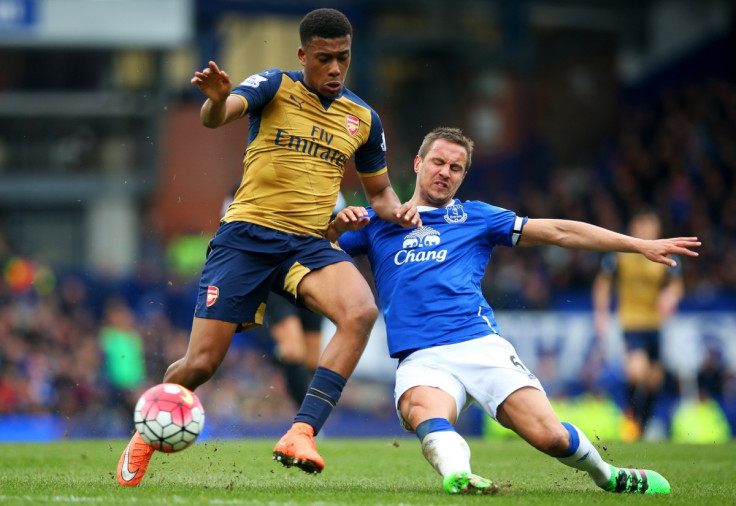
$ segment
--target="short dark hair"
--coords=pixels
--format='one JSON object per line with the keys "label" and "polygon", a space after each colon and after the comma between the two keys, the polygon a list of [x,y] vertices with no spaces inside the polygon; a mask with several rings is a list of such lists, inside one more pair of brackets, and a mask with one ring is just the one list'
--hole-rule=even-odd
{"label": "short dark hair", "polygon": [[328,8],[319,8],[308,13],[300,22],[299,31],[302,46],[306,46],[314,37],[318,37],[326,39],[335,39],[349,36],[352,38],[353,32],[351,23],[345,15],[336,9]]}
{"label": "short dark hair", "polygon": [[441,139],[457,144],[465,148],[467,157],[465,171],[469,170],[471,163],[472,155],[474,147],[474,141],[463,134],[463,132],[460,128],[446,127],[437,127],[425,136],[418,152],[418,156],[423,159],[427,154],[436,140]]}

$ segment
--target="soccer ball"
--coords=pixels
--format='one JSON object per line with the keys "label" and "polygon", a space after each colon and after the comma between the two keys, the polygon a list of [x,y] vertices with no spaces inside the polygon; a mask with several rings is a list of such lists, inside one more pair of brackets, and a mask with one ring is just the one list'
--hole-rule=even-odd
{"label": "soccer ball", "polygon": [[190,446],[199,435],[204,425],[205,415],[201,402],[195,394],[181,385],[170,383],[163,383],[150,388],[139,398],[134,411],[134,421],[136,429],[147,443],[155,449],[167,453],[178,452]]}

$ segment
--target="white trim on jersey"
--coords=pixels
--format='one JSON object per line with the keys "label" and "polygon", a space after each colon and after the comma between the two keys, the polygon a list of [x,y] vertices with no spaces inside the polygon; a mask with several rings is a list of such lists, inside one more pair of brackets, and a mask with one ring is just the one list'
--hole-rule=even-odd
{"label": "white trim on jersey", "polygon": [[523,218],[516,216],[512,230],[512,246],[516,246],[522,234]]}
{"label": "white trim on jersey", "polygon": [[490,321],[486,316],[482,314],[482,310],[483,310],[482,306],[479,306],[478,311],[478,316],[479,316],[485,320],[489,327],[493,330],[493,327]]}

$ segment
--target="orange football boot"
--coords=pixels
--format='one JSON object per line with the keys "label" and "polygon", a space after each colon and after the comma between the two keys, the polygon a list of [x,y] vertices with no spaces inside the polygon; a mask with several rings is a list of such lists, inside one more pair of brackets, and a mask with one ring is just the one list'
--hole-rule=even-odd
{"label": "orange football boot", "polygon": [[155,450],[143,439],[137,430],[120,458],[117,469],[117,478],[120,485],[125,486],[134,486],[138,485],[144,476],[151,458]]}
{"label": "orange football boot", "polygon": [[318,454],[314,440],[314,430],[312,426],[306,423],[300,422],[295,422],[290,429],[279,441],[274,448],[273,453],[273,459],[279,461],[283,466],[288,467],[295,466],[307,473],[320,473],[324,468],[324,459]]}

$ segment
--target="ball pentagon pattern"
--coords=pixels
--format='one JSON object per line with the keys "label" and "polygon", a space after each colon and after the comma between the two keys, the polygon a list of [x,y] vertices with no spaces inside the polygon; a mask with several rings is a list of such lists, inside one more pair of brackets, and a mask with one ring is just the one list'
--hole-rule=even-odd
{"label": "ball pentagon pattern", "polygon": [[136,405],[134,413],[134,421],[136,429],[147,443],[157,450],[169,453],[178,452],[190,446],[196,439],[203,429],[205,416],[201,402],[197,395],[180,385],[169,383],[164,383],[152,387],[142,394]]}

